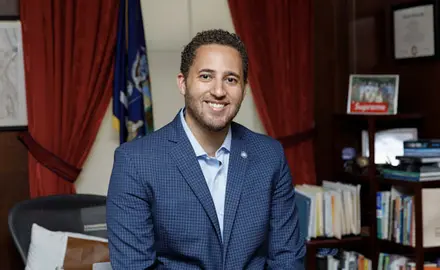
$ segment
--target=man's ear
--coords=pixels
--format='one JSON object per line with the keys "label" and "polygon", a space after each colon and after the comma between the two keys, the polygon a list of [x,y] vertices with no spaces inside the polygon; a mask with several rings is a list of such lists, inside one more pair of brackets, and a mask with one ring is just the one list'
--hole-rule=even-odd
{"label": "man's ear", "polygon": [[184,95],[186,94],[186,89],[185,76],[181,73],[180,72],[177,76],[177,85],[181,94]]}
{"label": "man's ear", "polygon": [[247,81],[244,82],[243,98],[244,100],[244,98],[247,94],[249,90],[248,88],[249,86]]}

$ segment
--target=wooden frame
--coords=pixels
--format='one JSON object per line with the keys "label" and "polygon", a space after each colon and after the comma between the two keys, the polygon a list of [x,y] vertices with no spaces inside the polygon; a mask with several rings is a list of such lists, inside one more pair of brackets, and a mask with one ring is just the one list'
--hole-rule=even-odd
{"label": "wooden frame", "polygon": [[399,75],[395,74],[351,74],[349,78],[349,85],[347,101],[347,114],[354,114],[385,115],[393,115],[397,114],[398,104],[399,80]]}

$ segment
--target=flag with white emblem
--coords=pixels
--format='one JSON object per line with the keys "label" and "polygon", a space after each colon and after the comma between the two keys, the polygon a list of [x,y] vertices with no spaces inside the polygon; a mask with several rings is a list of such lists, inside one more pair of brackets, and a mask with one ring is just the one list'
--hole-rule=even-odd
{"label": "flag with white emblem", "polygon": [[120,144],[143,136],[153,131],[152,101],[147,53],[141,9],[140,0],[121,0],[119,13],[114,76],[113,99],[113,127],[119,130]]}

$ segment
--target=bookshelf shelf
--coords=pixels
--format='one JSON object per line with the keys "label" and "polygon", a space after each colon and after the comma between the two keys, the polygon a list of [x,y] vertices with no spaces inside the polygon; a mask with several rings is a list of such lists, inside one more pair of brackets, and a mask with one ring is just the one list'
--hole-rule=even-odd
{"label": "bookshelf shelf", "polygon": [[367,236],[346,236],[341,239],[333,238],[320,238],[312,239],[307,242],[307,252],[306,263],[307,269],[317,269],[316,261],[315,257],[318,249],[323,248],[348,248],[357,246],[362,245],[366,242],[369,237]]}
{"label": "bookshelf shelf", "polygon": [[406,256],[413,257],[415,253],[415,247],[410,246],[397,243],[392,241],[380,239],[378,239],[378,242],[380,251],[390,253],[404,255]]}
{"label": "bookshelf shelf", "polygon": [[[440,188],[440,177],[438,180],[420,181],[416,181],[404,180],[396,179],[384,178],[380,176],[376,176],[376,179],[379,184],[383,184],[397,186],[406,187],[414,189],[419,188],[425,189],[432,188]],[[359,175],[347,173],[340,173],[336,178],[338,181],[346,183],[363,184],[369,184],[369,177],[366,175]]]}
{"label": "bookshelf shelf", "polygon": [[[396,179],[384,178],[380,176],[376,176],[376,179],[379,184],[383,184],[395,186],[407,187],[413,189],[420,188],[424,189],[433,188],[440,188],[440,177],[438,180],[420,181],[416,181],[404,180]],[[364,184],[369,184],[369,177],[366,175],[359,175],[347,173],[340,173],[336,178],[337,180],[345,183]]]}
{"label": "bookshelf shelf", "polygon": [[382,178],[378,177],[378,181],[383,184],[387,184],[391,185],[396,186],[406,187],[414,189],[420,188],[424,189],[425,188],[440,188],[440,179],[438,180],[424,181],[417,182],[413,181],[402,180],[392,179]]}
{"label": "bookshelf shelf", "polygon": [[[391,253],[404,255],[410,257],[415,257],[417,251],[416,247],[401,244],[397,243],[387,240],[378,239],[379,246],[381,251]],[[425,254],[428,253],[440,253],[440,246],[436,247],[430,247],[422,248],[422,249]]]}
{"label": "bookshelf shelf", "polygon": [[333,238],[322,238],[312,239],[308,242],[307,243],[307,247],[312,246],[316,248],[334,248],[344,246],[348,246],[354,244],[358,244],[364,241],[365,241],[366,237],[360,236],[346,236],[341,239]]}
{"label": "bookshelf shelf", "polygon": [[406,113],[391,115],[370,115],[354,114],[338,113],[333,115],[337,118],[343,118],[349,120],[363,121],[371,119],[374,120],[383,120],[387,121],[404,120],[423,120],[423,117],[424,118],[422,114],[414,113]]}
{"label": "bookshelf shelf", "polygon": [[411,127],[419,124],[424,118],[422,114],[412,113],[405,113],[407,114],[385,115],[371,115],[349,114],[334,114],[334,118],[339,121],[345,122],[352,127],[367,129],[372,122],[374,124],[374,128],[378,130],[390,128],[396,128]]}
{"label": "bookshelf shelf", "polygon": [[341,182],[357,184],[368,184],[369,182],[369,180],[368,175],[366,175],[354,174],[345,172],[337,175],[336,179]]}

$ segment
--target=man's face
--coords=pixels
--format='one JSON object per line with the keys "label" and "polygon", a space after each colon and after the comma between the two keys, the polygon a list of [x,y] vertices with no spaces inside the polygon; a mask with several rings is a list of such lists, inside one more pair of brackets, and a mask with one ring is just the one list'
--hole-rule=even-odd
{"label": "man's face", "polygon": [[242,60],[238,51],[228,46],[218,45],[203,45],[197,49],[195,58],[186,78],[181,74],[178,75],[178,84],[180,91],[184,96],[187,116],[191,122],[211,131],[221,131],[231,122],[238,112],[244,97],[245,85],[243,78]]}

